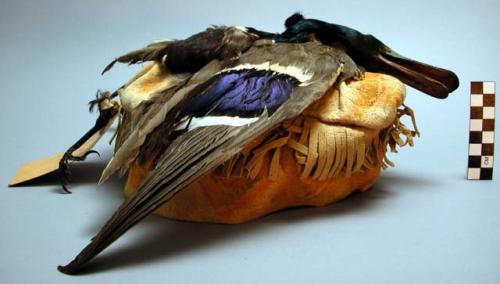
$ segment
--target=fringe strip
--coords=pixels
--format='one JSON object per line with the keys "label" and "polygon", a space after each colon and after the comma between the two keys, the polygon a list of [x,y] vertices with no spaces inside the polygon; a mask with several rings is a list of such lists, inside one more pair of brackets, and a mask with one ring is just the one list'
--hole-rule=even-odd
{"label": "fringe strip", "polygon": [[[225,177],[245,175],[251,179],[255,179],[262,169],[265,161],[270,157],[270,163],[268,176],[270,180],[276,180],[280,171],[280,156],[284,146],[294,150],[295,159],[302,167],[301,178],[313,178],[319,180],[324,180],[343,175],[349,177],[352,173],[376,167],[386,168],[395,165],[385,156],[388,148],[393,152],[397,153],[397,147],[414,146],[413,138],[419,135],[413,110],[405,105],[397,111],[396,118],[390,126],[379,131],[371,129],[357,127],[325,124],[314,118],[301,116],[288,123],[284,123],[268,133],[256,139],[241,152],[225,162],[217,172]],[[400,119],[404,116],[409,116],[414,130],[409,129]]]}

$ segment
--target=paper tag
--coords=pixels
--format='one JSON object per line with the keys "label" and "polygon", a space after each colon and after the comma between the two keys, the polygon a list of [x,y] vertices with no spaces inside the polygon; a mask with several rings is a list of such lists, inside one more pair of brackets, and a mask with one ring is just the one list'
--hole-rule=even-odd
{"label": "paper tag", "polygon": [[[46,158],[34,161],[21,165],[13,179],[10,181],[9,186],[15,186],[24,183],[51,173],[59,169],[59,162],[63,156],[63,152]],[[75,150],[72,154],[77,157],[82,157],[86,153],[92,149],[95,145],[102,137],[109,127],[112,125],[118,114],[117,114],[112,118],[111,118],[107,125],[100,130],[89,138],[81,147]],[[73,161],[69,161],[70,165]]]}

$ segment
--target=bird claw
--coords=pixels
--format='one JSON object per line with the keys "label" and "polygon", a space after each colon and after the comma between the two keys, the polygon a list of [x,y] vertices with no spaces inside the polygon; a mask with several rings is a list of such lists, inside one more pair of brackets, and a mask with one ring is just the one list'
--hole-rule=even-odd
{"label": "bird claw", "polygon": [[69,160],[71,156],[70,154],[66,153],[65,153],[59,163],[59,171],[60,183],[62,188],[65,193],[69,194],[73,193],[72,192],[68,190],[67,186],[69,183],[69,177],[71,173],[69,169]]}
{"label": "bird claw", "polygon": [[99,152],[94,150],[91,150],[87,152],[79,159],[82,159],[78,161],[84,161],[87,157],[88,155],[92,154],[96,154],[99,158],[101,157]]}
{"label": "bird claw", "polygon": [[83,161],[91,154],[96,154],[100,157],[100,153],[94,150],[90,150],[80,157],[76,156],[71,155],[72,151],[68,151],[64,154],[59,163],[59,167],[60,183],[62,188],[65,193],[70,194],[72,193],[67,187],[69,183],[71,174],[71,172],[69,169],[69,162],[72,161]]}

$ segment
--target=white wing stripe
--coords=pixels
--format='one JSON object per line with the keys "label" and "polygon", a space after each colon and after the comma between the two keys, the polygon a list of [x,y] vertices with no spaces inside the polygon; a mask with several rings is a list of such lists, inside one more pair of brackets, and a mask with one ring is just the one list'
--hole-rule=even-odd
{"label": "white wing stripe", "polygon": [[255,122],[259,117],[249,118],[244,118],[236,116],[235,117],[227,116],[207,116],[203,117],[192,117],[191,122],[189,122],[189,118],[184,119],[174,130],[184,130],[189,123],[188,131],[201,127],[207,126],[222,125],[237,126],[241,126],[249,124]]}
{"label": "white wing stripe", "polygon": [[313,74],[307,72],[295,66],[289,65],[291,66],[284,66],[277,64],[270,64],[269,62],[265,62],[260,64],[244,64],[240,65],[230,68],[225,69],[217,73],[218,74],[227,72],[231,71],[251,69],[260,70],[268,70],[276,72],[276,73],[285,74],[295,78],[302,83],[306,83],[312,78]]}

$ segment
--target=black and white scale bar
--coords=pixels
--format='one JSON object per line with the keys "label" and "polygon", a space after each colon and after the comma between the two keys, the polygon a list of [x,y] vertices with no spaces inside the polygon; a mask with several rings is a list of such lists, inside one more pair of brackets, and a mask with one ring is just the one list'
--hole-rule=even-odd
{"label": "black and white scale bar", "polygon": [[471,82],[470,117],[469,144],[469,150],[467,178],[471,180],[491,180],[493,177],[494,153],[494,140],[495,110],[495,82]]}

